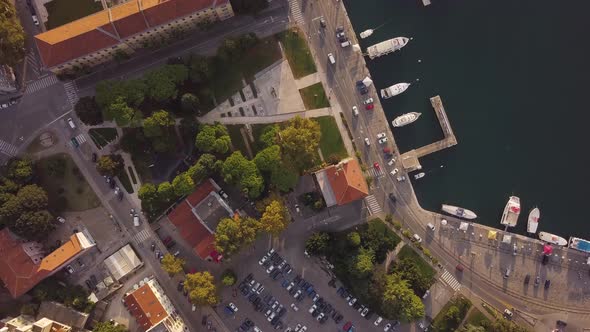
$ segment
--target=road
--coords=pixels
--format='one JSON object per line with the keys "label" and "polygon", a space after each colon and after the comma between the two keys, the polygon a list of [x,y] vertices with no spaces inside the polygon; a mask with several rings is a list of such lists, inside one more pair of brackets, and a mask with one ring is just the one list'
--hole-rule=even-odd
{"label": "road", "polygon": [[[353,51],[350,47],[342,48],[335,37],[335,27],[343,26],[347,37],[353,40],[354,45],[357,41],[341,1],[303,1],[302,11],[305,23],[303,27],[320,70],[325,74],[327,86],[330,94],[336,97],[351,128],[356,146],[361,153],[364,161],[368,165],[378,162],[385,171],[386,176],[375,180],[372,190],[373,194],[379,201],[385,212],[393,213],[404,222],[404,226],[425,239],[431,237],[427,247],[441,263],[443,268],[453,273],[458,261],[474,269],[466,268],[461,278],[465,294],[483,299],[496,308],[515,307],[519,315],[539,318],[558,312],[576,312],[587,319],[590,309],[578,304],[552,303],[550,299],[542,299],[515,292],[506,286],[506,280],[503,284],[491,281],[487,271],[480,270],[473,262],[477,257],[462,257],[438,240],[426,233],[426,223],[431,222],[436,223],[441,220],[437,215],[421,208],[413,191],[410,181],[398,182],[388,174],[392,167],[386,167],[387,162],[376,139],[377,132],[387,132],[389,144],[393,144],[393,150],[399,153],[381,106],[374,85],[369,88],[369,95],[363,96],[356,92],[355,82],[368,74],[362,54]],[[364,111],[362,101],[369,96],[376,100],[375,109],[371,111]],[[522,256],[524,262],[531,265],[538,265],[538,255]],[[392,192],[397,198],[396,206],[391,205],[387,197]],[[357,105],[360,112],[358,117],[353,117],[351,107]],[[329,64],[328,53],[335,54],[336,65]],[[319,17],[324,17],[327,23],[327,28],[320,27]],[[363,143],[365,136],[370,139],[371,145],[367,146]]]}

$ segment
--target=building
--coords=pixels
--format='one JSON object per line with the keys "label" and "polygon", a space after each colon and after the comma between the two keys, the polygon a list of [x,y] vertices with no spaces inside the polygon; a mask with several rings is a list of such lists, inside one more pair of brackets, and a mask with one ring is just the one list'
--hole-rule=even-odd
{"label": "building", "polygon": [[143,263],[136,254],[130,244],[128,244],[104,260],[105,265],[115,280],[118,281],[122,279],[125,276],[135,271],[141,267]]}
{"label": "building", "polygon": [[91,67],[112,60],[117,53],[122,52],[130,54],[152,42],[158,42],[179,32],[193,29],[200,24],[208,22],[222,21],[235,16],[229,0],[131,0],[124,3],[93,14],[37,35],[35,39],[43,65],[47,69],[56,73],[65,72],[85,67]]}
{"label": "building", "polygon": [[71,327],[73,331],[79,331],[84,330],[89,317],[89,314],[78,311],[72,308],[68,307],[63,304],[55,302],[47,301],[42,302],[38,311],[37,318],[47,318],[60,323]]}
{"label": "building", "polygon": [[42,245],[36,242],[27,242],[19,238],[13,234],[5,227],[0,233],[0,278],[12,296],[16,298],[27,292],[41,281],[57,272],[95,245],[83,233],[79,232],[70,236],[70,240],[66,242],[60,247],[47,255]]}
{"label": "building", "polygon": [[229,206],[226,201],[222,199],[218,193],[220,188],[212,179],[208,179],[198,186],[194,192],[172,210],[168,216],[171,223],[176,226],[182,238],[192,247],[194,251],[201,259],[205,259],[211,261],[220,261],[222,257],[215,249],[215,238],[214,234],[220,219],[234,216],[234,212]]}
{"label": "building", "polygon": [[0,332],[66,332],[73,331],[71,327],[64,324],[59,323],[50,319],[44,317],[36,320],[31,316],[22,315],[15,318],[7,318],[1,321],[4,323],[4,327],[0,328]]}
{"label": "building", "polygon": [[154,278],[142,281],[138,287],[131,292],[127,292],[123,300],[126,307],[134,317],[141,331],[150,332],[180,332],[185,330],[185,325],[181,318],[175,313],[176,309],[168,298],[159,284]]}
{"label": "building", "polygon": [[332,165],[314,173],[316,181],[320,188],[325,201],[328,207],[336,205],[345,205],[357,200],[364,198],[368,195],[368,185],[358,162],[352,158],[346,158],[336,165]]}

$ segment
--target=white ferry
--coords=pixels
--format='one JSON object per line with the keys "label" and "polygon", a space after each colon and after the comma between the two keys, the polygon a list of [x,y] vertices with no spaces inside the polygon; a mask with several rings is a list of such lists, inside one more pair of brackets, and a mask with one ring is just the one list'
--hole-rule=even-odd
{"label": "white ferry", "polygon": [[410,39],[405,37],[396,37],[391,39],[383,41],[377,44],[367,47],[367,53],[370,59],[373,59],[399,50],[407,44]]}
{"label": "white ferry", "polygon": [[396,84],[391,86],[380,90],[381,96],[383,99],[387,99],[400,94],[404,92],[410,85],[410,83],[398,83]]}

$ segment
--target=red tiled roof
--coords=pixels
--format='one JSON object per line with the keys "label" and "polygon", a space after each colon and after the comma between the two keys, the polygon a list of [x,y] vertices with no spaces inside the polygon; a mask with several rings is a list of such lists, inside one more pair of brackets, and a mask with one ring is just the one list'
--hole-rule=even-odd
{"label": "red tiled roof", "polygon": [[124,301],[128,309],[135,318],[140,328],[144,331],[157,324],[168,316],[168,314],[152,290],[149,284],[146,283],[125,297]]}
{"label": "red tiled roof", "polygon": [[368,195],[368,186],[357,161],[351,158],[351,159],[342,162],[336,166],[331,166],[326,169],[326,174],[338,205],[344,205],[362,198]]}
{"label": "red tiled roof", "polygon": [[195,191],[188,196],[186,200],[190,203],[191,206],[195,206],[202,201],[208,196],[210,192],[215,191],[215,188],[209,179],[197,187]]}
{"label": "red tiled roof", "polygon": [[38,46],[42,60],[46,67],[53,67],[61,64],[119,43],[116,37],[125,38],[149,29],[146,23],[153,27],[163,24],[213,6],[224,6],[228,1],[206,0],[132,0],[123,4],[96,13],[53,29],[35,36],[35,40]]}

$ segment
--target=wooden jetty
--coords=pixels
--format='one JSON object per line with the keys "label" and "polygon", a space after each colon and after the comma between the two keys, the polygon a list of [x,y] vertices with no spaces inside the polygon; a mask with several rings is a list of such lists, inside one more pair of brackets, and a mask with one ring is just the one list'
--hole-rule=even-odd
{"label": "wooden jetty", "polygon": [[457,140],[454,134],[443,105],[439,95],[430,98],[431,104],[439,121],[442,130],[444,135],[444,139],[407,152],[401,155],[402,165],[408,172],[421,169],[422,167],[419,162],[419,158],[423,157],[429,154],[439,151],[457,144]]}

